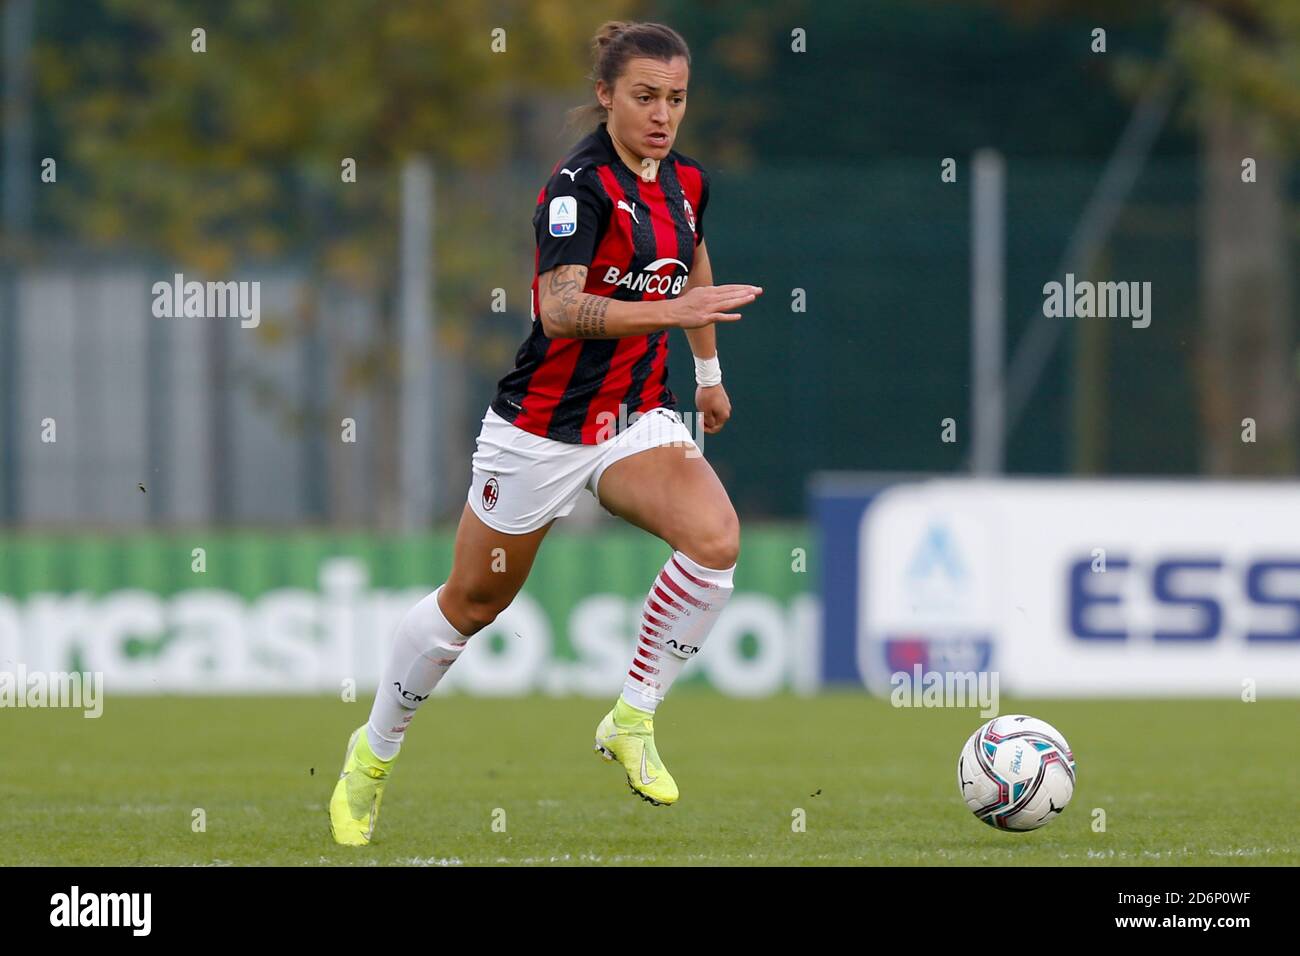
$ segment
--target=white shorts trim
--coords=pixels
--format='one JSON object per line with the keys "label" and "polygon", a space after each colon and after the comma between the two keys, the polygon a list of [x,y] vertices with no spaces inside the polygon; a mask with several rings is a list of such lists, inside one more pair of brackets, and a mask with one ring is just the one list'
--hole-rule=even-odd
{"label": "white shorts trim", "polygon": [[472,477],[467,500],[474,513],[489,527],[507,534],[526,534],[572,512],[583,489],[596,497],[599,481],[607,467],[626,457],[661,445],[681,445],[685,454],[698,457],[702,453],[679,415],[661,406],[638,416],[627,428],[604,443],[589,445],[560,442],[533,434],[511,424],[489,407],[484,417],[472,462]]}

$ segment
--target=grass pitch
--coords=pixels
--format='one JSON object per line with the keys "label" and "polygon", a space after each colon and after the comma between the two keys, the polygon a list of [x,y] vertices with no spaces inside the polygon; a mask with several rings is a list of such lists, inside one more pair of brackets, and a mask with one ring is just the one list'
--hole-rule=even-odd
{"label": "grass pitch", "polygon": [[[419,712],[386,794],[375,842],[368,848],[337,848],[330,839],[325,808],[350,731],[364,721],[370,703],[316,698],[108,698],[100,720],[65,710],[0,710],[0,865],[539,865],[753,865],[1083,865],[1300,864],[1300,701],[1003,701],[1002,712],[1040,716],[1065,733],[1078,759],[1078,786],[1068,810],[1043,830],[1020,835],[996,831],[976,821],[958,797],[955,767],[959,747],[982,720],[977,711],[900,709],[854,693],[737,702],[686,688],[665,703],[656,722],[658,744],[683,793],[675,807],[653,808],[630,793],[621,770],[592,753],[592,732],[610,701],[538,698],[499,700],[438,697]],[[1094,831],[1095,808],[1105,812],[1105,832]],[[793,831],[800,809],[806,817],[806,832]],[[198,809],[207,829],[194,831]]]}

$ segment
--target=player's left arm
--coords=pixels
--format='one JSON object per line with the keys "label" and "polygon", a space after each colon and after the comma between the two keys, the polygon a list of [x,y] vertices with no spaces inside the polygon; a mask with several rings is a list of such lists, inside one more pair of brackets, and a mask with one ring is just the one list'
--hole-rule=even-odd
{"label": "player's left arm", "polygon": [[[723,386],[719,384],[711,387],[697,387],[695,398],[696,407],[703,418],[705,434],[715,434],[721,429],[731,415],[731,404]],[[684,330],[694,356],[703,359],[717,357],[715,327],[711,324],[703,327]],[[695,250],[692,269],[682,293],[696,286],[713,286],[713,277],[705,243],[701,241]]]}

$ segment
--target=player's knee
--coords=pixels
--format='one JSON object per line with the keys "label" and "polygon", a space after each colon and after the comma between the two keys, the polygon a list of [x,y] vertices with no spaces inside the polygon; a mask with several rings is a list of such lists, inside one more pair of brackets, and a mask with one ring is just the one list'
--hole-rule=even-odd
{"label": "player's knee", "polygon": [[733,510],[728,508],[692,534],[688,545],[682,549],[690,558],[705,567],[720,570],[732,567],[737,563],[740,547],[740,530],[738,518]]}
{"label": "player's knee", "polygon": [[464,606],[464,614],[471,629],[472,634],[492,624],[507,605],[491,599],[469,600]]}
{"label": "player's knee", "polygon": [[446,614],[451,623],[463,634],[470,635],[476,633],[494,622],[497,616],[507,607],[512,599],[489,590],[471,587],[465,588],[452,588],[449,584],[444,591],[444,596],[447,600]]}

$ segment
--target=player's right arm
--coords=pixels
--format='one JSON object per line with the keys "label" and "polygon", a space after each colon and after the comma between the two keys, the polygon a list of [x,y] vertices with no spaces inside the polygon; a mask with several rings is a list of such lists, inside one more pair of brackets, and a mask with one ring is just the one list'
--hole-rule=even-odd
{"label": "player's right arm", "polygon": [[694,329],[720,322],[740,320],[741,314],[734,311],[754,301],[762,291],[759,287],[743,284],[693,287],[677,298],[645,302],[628,302],[584,292],[589,266],[567,263],[538,276],[538,312],[543,331],[550,338],[618,338],[649,333],[668,328]]}
{"label": "player's right arm", "polygon": [[613,205],[590,165],[556,171],[546,187],[533,218],[538,250],[537,316],[548,338],[620,338],[675,327],[689,329],[742,318],[735,310],[753,301],[762,290],[750,285],[703,286],[690,289],[675,299],[644,302],[628,302],[584,292],[590,266]]}

